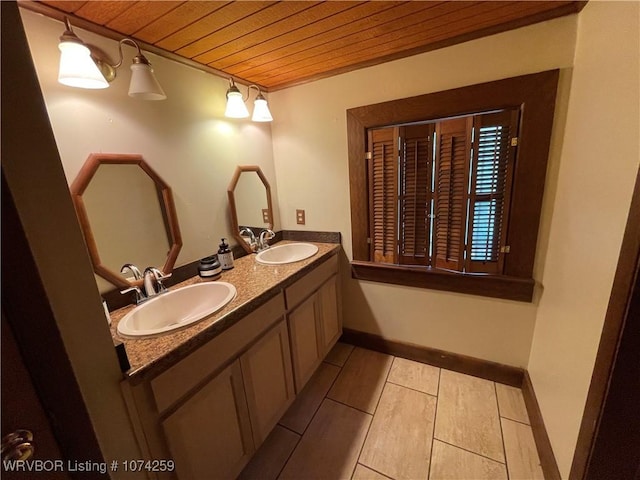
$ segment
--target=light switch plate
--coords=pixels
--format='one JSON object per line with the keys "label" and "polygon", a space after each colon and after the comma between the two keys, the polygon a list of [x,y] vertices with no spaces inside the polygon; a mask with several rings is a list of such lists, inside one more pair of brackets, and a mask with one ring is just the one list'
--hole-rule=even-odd
{"label": "light switch plate", "polygon": [[269,212],[269,209],[262,209],[263,223],[267,224],[271,223]]}
{"label": "light switch plate", "polygon": [[296,212],[296,220],[297,224],[304,225],[305,223],[305,210],[301,209],[297,209]]}

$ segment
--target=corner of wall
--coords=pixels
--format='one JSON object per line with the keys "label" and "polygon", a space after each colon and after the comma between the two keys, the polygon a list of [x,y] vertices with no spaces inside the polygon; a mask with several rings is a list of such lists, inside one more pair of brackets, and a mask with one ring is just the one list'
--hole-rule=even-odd
{"label": "corner of wall", "polygon": [[539,302],[528,369],[562,477],[568,478],[611,289],[640,156],[637,139],[640,128],[640,97],[638,89],[640,82],[640,49],[638,43],[640,4],[636,2],[589,2],[579,15],[573,72],[567,80],[570,84],[564,128],[555,140],[554,161],[549,174],[554,178],[553,189],[545,200],[546,222],[543,226],[544,250],[538,269],[544,289]]}

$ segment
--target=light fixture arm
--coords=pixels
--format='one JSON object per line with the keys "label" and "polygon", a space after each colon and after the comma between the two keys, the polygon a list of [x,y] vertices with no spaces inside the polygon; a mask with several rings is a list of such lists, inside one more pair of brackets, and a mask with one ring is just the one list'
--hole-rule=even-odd
{"label": "light fixture arm", "polygon": [[257,85],[253,84],[252,84],[247,87],[247,99],[246,97],[245,102],[249,99],[250,95],[250,91],[252,87],[253,88],[256,89],[258,93],[257,97],[260,97],[262,94],[261,90]]}
{"label": "light fixture arm", "polygon": [[132,63],[137,64],[151,65],[150,61],[144,56],[138,43],[127,36],[119,41],[118,46],[119,58],[116,64],[112,64],[109,58],[101,51],[93,47],[91,49],[92,57],[107,80],[108,82],[112,82],[116,77],[117,71],[124,63],[124,58],[123,45],[128,44],[136,48],[137,54],[132,58]]}
{"label": "light fixture arm", "polygon": [[137,54],[132,61],[135,63],[142,63],[147,65],[151,65],[147,58],[143,55],[140,47],[138,43],[134,40],[128,37],[125,37],[119,41],[118,47],[119,51],[119,61],[115,65],[111,65],[112,68],[117,69],[122,66],[124,60],[124,56],[122,48],[123,44],[129,44],[137,49]]}
{"label": "light fixture arm", "polygon": [[74,42],[85,45],[80,38],[74,32],[71,24],[69,18],[65,16],[64,19],[65,26],[65,30],[60,37],[60,42],[67,41]]}
{"label": "light fixture arm", "polygon": [[[257,97],[262,97],[263,99],[261,88],[254,84],[250,84],[252,85],[247,86],[247,91],[246,98],[243,94],[243,100],[245,103],[249,100],[250,96],[250,92],[251,88],[254,88],[258,93]],[[240,92],[240,91],[236,85],[233,78],[229,78],[230,86],[228,91],[227,92],[228,95],[230,89],[232,91],[236,91]]]}

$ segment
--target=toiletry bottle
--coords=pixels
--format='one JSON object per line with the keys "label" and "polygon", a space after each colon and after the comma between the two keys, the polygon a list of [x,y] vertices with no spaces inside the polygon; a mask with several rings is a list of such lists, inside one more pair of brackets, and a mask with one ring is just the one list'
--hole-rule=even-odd
{"label": "toiletry bottle", "polygon": [[234,263],[233,254],[230,249],[228,244],[226,242],[226,238],[221,238],[222,242],[219,246],[218,255],[219,260],[223,270],[228,270],[234,268]]}

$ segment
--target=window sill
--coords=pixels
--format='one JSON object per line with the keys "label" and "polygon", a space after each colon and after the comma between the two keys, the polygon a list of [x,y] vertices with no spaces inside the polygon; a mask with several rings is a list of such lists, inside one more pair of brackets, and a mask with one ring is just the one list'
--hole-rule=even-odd
{"label": "window sill", "polygon": [[501,275],[478,275],[462,274],[433,269],[426,267],[412,267],[383,264],[353,260],[351,264],[353,278],[370,281],[447,291],[526,302],[532,302],[535,283],[534,279],[513,277]]}

